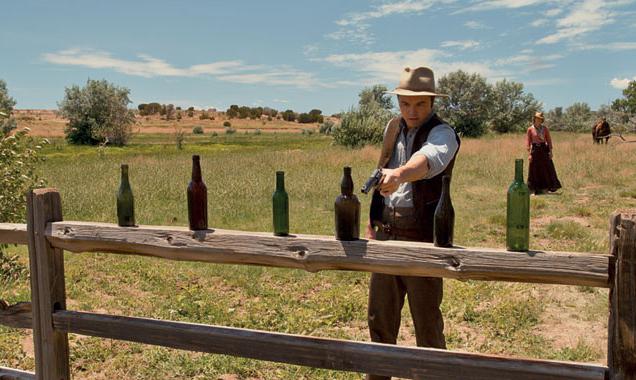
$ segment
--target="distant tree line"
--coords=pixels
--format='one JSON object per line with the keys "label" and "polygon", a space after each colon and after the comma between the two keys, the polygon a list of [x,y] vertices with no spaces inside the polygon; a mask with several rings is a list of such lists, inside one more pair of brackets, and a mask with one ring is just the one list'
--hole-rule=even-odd
{"label": "distant tree line", "polygon": [[297,113],[290,109],[280,112],[275,109],[267,107],[249,107],[245,106],[231,105],[226,111],[226,116],[229,118],[248,119],[246,118],[257,119],[263,116],[267,116],[270,120],[274,118],[279,118],[286,121],[304,123],[321,123],[325,120],[321,110],[317,109],[313,109],[306,113]]}

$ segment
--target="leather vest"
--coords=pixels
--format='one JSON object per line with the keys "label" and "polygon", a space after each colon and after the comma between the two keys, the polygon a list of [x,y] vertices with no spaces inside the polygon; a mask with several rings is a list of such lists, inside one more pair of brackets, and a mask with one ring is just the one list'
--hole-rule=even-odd
{"label": "leather vest", "polygon": [[[445,170],[433,177],[412,182],[413,199],[420,241],[433,242],[433,229],[434,213],[441,195],[442,187],[442,176],[447,175],[452,176],[455,159],[461,142],[459,137],[455,132],[455,137],[458,144],[458,148]],[[383,147],[378,164],[378,168],[385,168],[391,159],[399,133],[401,133],[400,118],[396,117],[389,122],[383,143]],[[434,127],[445,122],[434,113],[430,120],[419,128],[414,139],[411,155],[419,150],[427,140],[430,132]],[[370,211],[370,223],[382,222],[383,210],[385,206],[384,198],[376,188],[373,194]]]}

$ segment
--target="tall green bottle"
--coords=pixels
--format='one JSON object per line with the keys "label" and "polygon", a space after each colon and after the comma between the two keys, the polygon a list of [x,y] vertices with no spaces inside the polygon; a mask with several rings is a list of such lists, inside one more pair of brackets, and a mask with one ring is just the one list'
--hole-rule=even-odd
{"label": "tall green bottle", "polygon": [[276,189],[273,194],[272,198],[273,204],[273,221],[274,235],[279,236],[287,236],[289,233],[289,209],[288,196],[284,186],[284,171],[276,171]]}
{"label": "tall green bottle", "polygon": [[129,181],[128,170],[128,164],[121,164],[121,183],[117,195],[117,206],[118,226],[127,227],[135,226],[134,205],[134,199]]}
{"label": "tall green bottle", "polygon": [[360,211],[360,202],[353,193],[353,181],[351,175],[351,167],[345,167],[343,171],[343,176],[341,182],[341,194],[336,198],[335,205],[335,225],[336,239],[346,241],[359,239]]}
{"label": "tall green bottle", "polygon": [[523,159],[515,159],[515,179],[508,189],[507,198],[507,232],[506,236],[507,244],[507,249],[511,251],[528,251],[529,247],[529,236],[530,212],[529,190],[523,179]]}

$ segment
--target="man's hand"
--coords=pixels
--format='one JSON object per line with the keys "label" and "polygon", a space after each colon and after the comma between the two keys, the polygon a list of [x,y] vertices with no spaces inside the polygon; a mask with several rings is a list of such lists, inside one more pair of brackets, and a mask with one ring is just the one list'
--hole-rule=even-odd
{"label": "man's hand", "polygon": [[383,169],[383,173],[384,175],[381,183],[379,187],[380,192],[382,196],[388,196],[397,190],[400,184],[403,182],[400,175],[401,173],[399,169]]}
{"label": "man's hand", "polygon": [[365,232],[365,238],[369,240],[375,240],[376,238],[376,232],[371,223],[367,223],[366,229]]}

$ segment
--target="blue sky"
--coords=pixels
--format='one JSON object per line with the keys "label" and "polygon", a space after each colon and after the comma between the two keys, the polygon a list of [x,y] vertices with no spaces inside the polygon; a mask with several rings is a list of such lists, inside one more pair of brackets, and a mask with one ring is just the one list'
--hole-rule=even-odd
{"label": "blue sky", "polygon": [[302,111],[318,108],[329,114],[345,110],[357,102],[357,95],[364,86],[383,84],[393,89],[403,66],[430,66],[438,76],[460,69],[484,75],[491,83],[504,78],[523,83],[547,109],[583,101],[595,108],[621,96],[621,90],[636,77],[636,0],[485,0],[283,1],[122,1],[62,0],[56,1],[4,0],[0,9],[0,79],[6,80],[11,96],[18,100],[17,108],[54,108],[64,95],[65,86],[84,85],[87,79],[104,79],[130,89],[133,105],[154,101],[184,106],[227,108],[230,104],[261,106]]}

